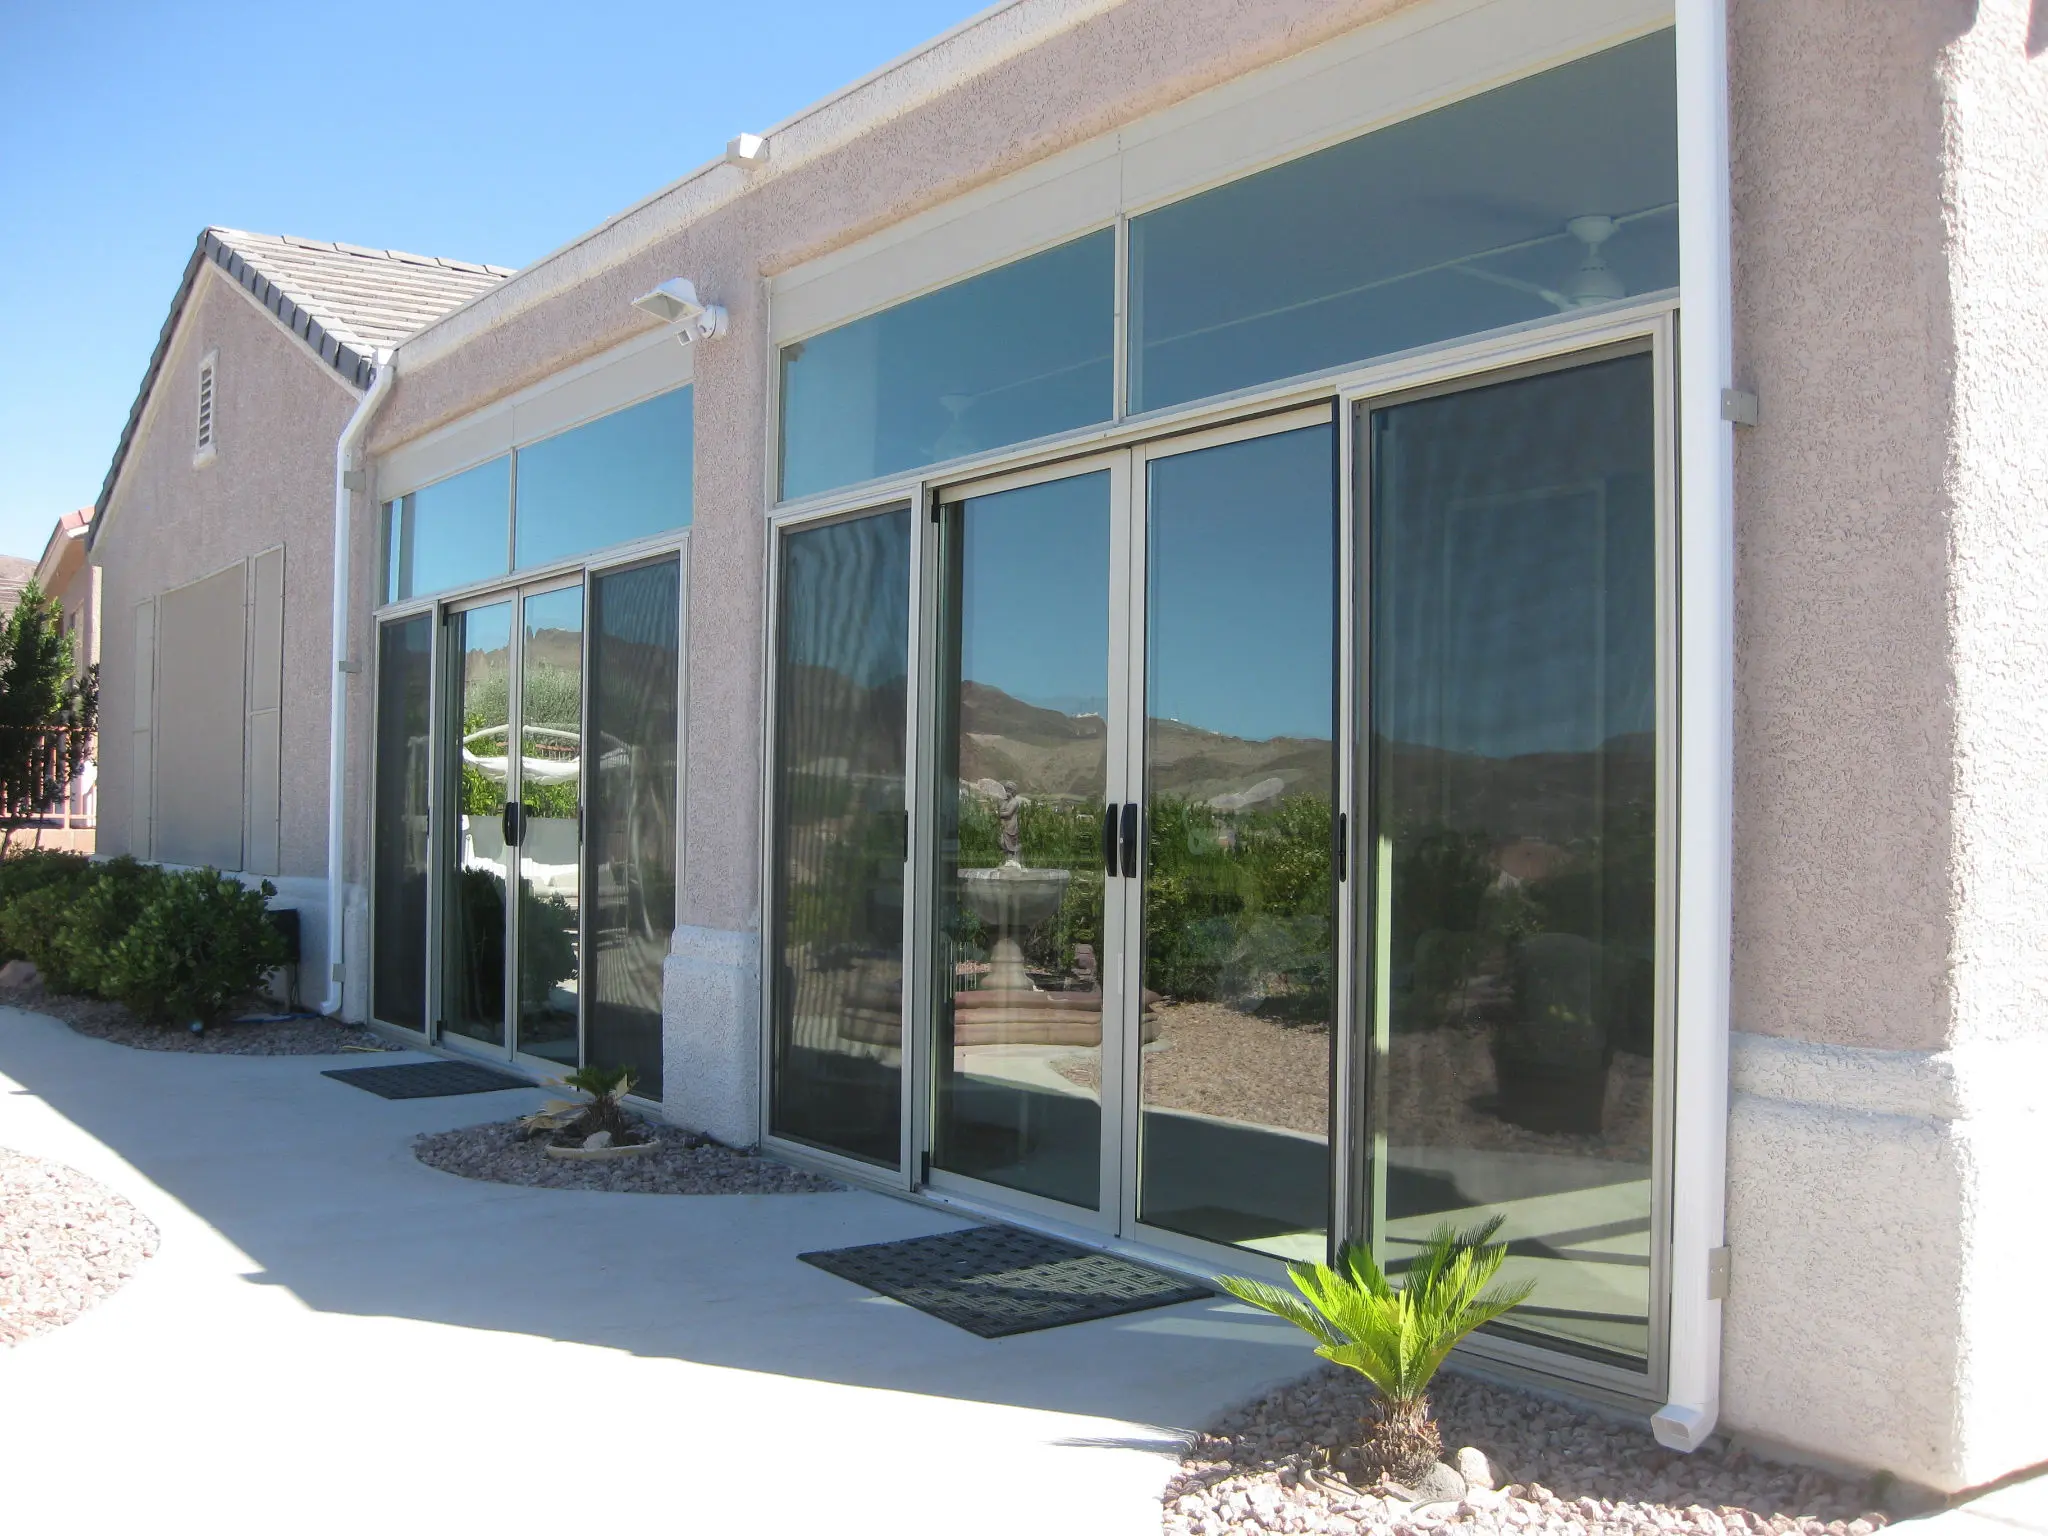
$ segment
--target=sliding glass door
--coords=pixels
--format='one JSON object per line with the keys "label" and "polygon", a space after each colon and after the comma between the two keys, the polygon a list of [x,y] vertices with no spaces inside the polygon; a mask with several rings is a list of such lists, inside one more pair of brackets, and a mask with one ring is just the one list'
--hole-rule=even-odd
{"label": "sliding glass door", "polygon": [[1337,1016],[1335,819],[1338,520],[1336,431],[1324,407],[1313,425],[1218,434],[1223,440],[1150,458],[1145,467],[1142,740],[1135,742],[1143,840],[1141,1047],[1138,1051],[1135,1219],[1144,1228],[1291,1259],[1324,1257],[1331,1220],[1331,1088]]}
{"label": "sliding glass door", "polygon": [[1641,1372],[1655,1353],[1662,958],[1665,926],[1665,543],[1656,358],[1647,346],[1517,378],[1360,408],[1362,494],[1369,510],[1370,989],[1373,1233],[1395,1269],[1433,1227],[1503,1216],[1511,1277],[1536,1281],[1534,1297],[1495,1332]]}
{"label": "sliding glass door", "polygon": [[960,489],[938,505],[933,696],[930,1074],[923,1096],[931,1187],[995,1198],[1116,1234],[1292,1255],[1323,1252],[1330,1223],[1331,1064],[1336,1002],[1335,837],[1338,481],[1333,418],[1327,405],[1288,417]]}
{"label": "sliding glass door", "polygon": [[944,488],[925,505],[785,527],[777,536],[768,1107],[771,1136],[889,1170],[891,1182],[1237,1268],[1326,1255],[1343,1237],[1370,1240],[1396,1275],[1432,1229],[1503,1217],[1511,1274],[1536,1280],[1536,1295],[1480,1347],[1568,1355],[1587,1378],[1642,1388],[1660,1353],[1668,1043],[1671,500],[1665,333],[1658,321],[1605,345],[1386,395],[1366,393]]}
{"label": "sliding glass door", "polygon": [[770,986],[768,1130],[773,1136],[891,1170],[901,1165],[905,906],[908,811],[906,792],[912,527],[907,507],[787,531],[778,538],[776,681],[768,805],[773,835],[767,956]]}

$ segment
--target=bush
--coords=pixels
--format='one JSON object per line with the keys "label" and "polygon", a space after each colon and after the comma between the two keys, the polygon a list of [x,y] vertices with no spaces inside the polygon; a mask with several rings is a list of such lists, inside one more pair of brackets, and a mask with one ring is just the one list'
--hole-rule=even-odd
{"label": "bush", "polygon": [[261,988],[269,972],[286,962],[286,942],[267,918],[267,902],[276,889],[266,880],[257,891],[246,888],[231,876],[207,869],[162,875],[127,934],[113,948],[106,965],[103,988],[142,1015],[159,1021],[212,1023]]}
{"label": "bush", "polygon": [[59,939],[83,881],[49,884],[29,891],[0,908],[0,934],[10,958],[26,959],[35,966],[40,980],[51,992],[70,993],[81,989],[67,971]]}
{"label": "bush", "polygon": [[[0,961],[19,958],[35,959],[15,939],[16,926],[10,920],[13,909],[20,900],[38,891],[53,887],[68,888],[91,868],[91,860],[85,855],[63,851],[31,849],[14,853],[0,859]],[[24,938],[42,930],[24,927],[19,930]]]}
{"label": "bush", "polygon": [[70,909],[59,915],[46,945],[51,962],[36,961],[51,988],[112,997],[112,956],[168,878],[162,870],[125,855],[95,866],[77,885],[68,889]]}

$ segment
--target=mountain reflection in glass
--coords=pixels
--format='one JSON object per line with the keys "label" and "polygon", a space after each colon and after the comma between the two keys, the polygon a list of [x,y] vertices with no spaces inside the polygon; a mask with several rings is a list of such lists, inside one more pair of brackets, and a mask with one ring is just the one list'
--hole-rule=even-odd
{"label": "mountain reflection in glass", "polygon": [[1102,1077],[1104,876],[1100,841],[1108,765],[1110,475],[1105,471],[964,500],[945,508],[939,799],[934,1166],[1087,1209],[1099,1205]]}
{"label": "mountain reflection in glass", "polygon": [[1143,948],[1139,1219],[1150,1226],[1291,1258],[1325,1258],[1330,1197],[1329,1126],[1335,963],[1333,836],[1337,496],[1333,428],[1325,424],[1152,461],[1147,485]]}
{"label": "mountain reflection in glass", "polygon": [[1501,1330],[1637,1368],[1648,1358],[1657,950],[1658,701],[1657,524],[1652,358],[1646,352],[1378,410],[1370,418],[1373,899],[1374,1122],[1384,1154],[1374,1230],[1393,1269],[1441,1221],[1463,1227],[1500,1213],[1511,1254],[1503,1279],[1535,1279],[1536,1293]]}
{"label": "mountain reflection in glass", "polygon": [[772,881],[771,1133],[893,1168],[900,1160],[908,652],[910,513],[898,510],[800,529],[781,539],[774,760],[768,810],[776,837]]}

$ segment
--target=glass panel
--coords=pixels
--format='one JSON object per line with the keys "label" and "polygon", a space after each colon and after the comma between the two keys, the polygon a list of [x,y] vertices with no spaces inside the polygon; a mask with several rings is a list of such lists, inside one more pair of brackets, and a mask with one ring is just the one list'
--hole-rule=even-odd
{"label": "glass panel", "polygon": [[1657,618],[1652,362],[1643,354],[1381,410],[1371,416],[1374,899],[1377,904],[1375,1117],[1387,1151],[1378,1231],[1392,1264],[1442,1220],[1465,1226],[1499,1212],[1512,1245],[1507,1278],[1535,1278],[1533,1300],[1514,1314],[1515,1329],[1641,1366],[1648,1356],[1657,887]]}
{"label": "glass panel", "polygon": [[459,807],[449,848],[454,870],[446,903],[442,1029],[496,1045],[504,1045],[505,1007],[506,851],[503,822],[507,785],[510,706],[512,604],[507,601],[450,615],[447,621],[451,678],[449,717],[455,728],[457,750],[449,754],[452,780],[448,802]]}
{"label": "glass panel", "polygon": [[1150,464],[1147,512],[1145,822],[1147,833],[1143,919],[1140,1220],[1157,1227],[1292,1258],[1325,1258],[1330,1202],[1329,1120],[1335,962],[1334,803],[1335,775],[1334,681],[1337,511],[1334,428],[1319,426],[1166,458]]}
{"label": "glass panel", "polygon": [[1114,232],[1105,230],[965,280],[781,349],[782,497],[797,497],[1106,420],[1113,414]]}
{"label": "glass panel", "polygon": [[445,590],[507,572],[512,460],[507,455],[385,504],[385,602],[397,601]]}
{"label": "glass panel", "polygon": [[676,913],[680,638],[680,564],[674,557],[656,563],[592,577],[590,614],[592,775],[587,795],[588,986],[585,1007],[586,1055],[593,1064],[633,1068],[639,1094],[658,1101],[662,1095],[662,985]]}
{"label": "glass panel", "polygon": [[524,598],[520,704],[520,798],[524,808],[518,848],[521,900],[518,934],[518,1050],[573,1066],[579,1061],[578,1025],[580,837],[579,814],[582,779],[582,695],[583,593],[580,585]]}
{"label": "glass panel", "polygon": [[691,388],[683,387],[518,450],[515,545],[517,567],[522,569],[689,526],[692,506],[693,420]]}
{"label": "glass panel", "polygon": [[1107,791],[1110,477],[1107,471],[964,501],[948,509],[940,729],[934,1162],[939,1167],[1093,1210],[1100,1201],[1104,879],[1100,828]]}
{"label": "glass panel", "polygon": [[774,832],[772,1133],[892,1167],[899,1163],[903,949],[906,844],[905,747],[909,625],[910,513],[904,509],[790,533],[782,541],[772,806]]}
{"label": "glass panel", "polygon": [[1664,31],[1386,128],[1136,218],[1130,225],[1132,273],[1131,409],[1147,410],[1677,285],[1675,74],[1672,32]]}
{"label": "glass panel", "polygon": [[429,845],[428,805],[431,751],[432,615],[425,614],[379,627],[376,716],[374,863],[373,1016],[387,1023],[421,1031],[425,1030],[427,909]]}

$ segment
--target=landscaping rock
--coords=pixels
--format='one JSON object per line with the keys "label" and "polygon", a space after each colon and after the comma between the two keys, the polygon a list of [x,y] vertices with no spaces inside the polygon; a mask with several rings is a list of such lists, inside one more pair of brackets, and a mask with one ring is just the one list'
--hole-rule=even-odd
{"label": "landscaping rock", "polygon": [[123,1197],[64,1164],[0,1148],[0,1344],[11,1345],[69,1322],[124,1283],[156,1251],[159,1239],[155,1226]]}
{"label": "landscaping rock", "polygon": [[38,969],[33,963],[24,959],[13,959],[0,966],[0,988],[15,989],[40,988],[40,979]]}
{"label": "landscaping rock", "polygon": [[188,1025],[159,1025],[140,1020],[120,1004],[89,997],[45,993],[40,984],[29,987],[7,987],[3,981],[7,967],[0,967],[0,1007],[13,1007],[56,1018],[80,1034],[137,1049],[205,1054],[258,1056],[321,1055],[398,1050],[368,1029],[318,1015],[257,1023],[225,1022],[195,1033]]}
{"label": "landscaping rock", "polygon": [[663,1124],[646,1124],[639,1128],[657,1145],[644,1155],[596,1160],[550,1158],[543,1139],[523,1136],[515,1122],[493,1122],[420,1137],[413,1142],[414,1155],[428,1166],[466,1178],[546,1188],[680,1195],[731,1194],[793,1194],[831,1192],[842,1188],[834,1182],[774,1160],[727,1148],[701,1135]]}
{"label": "landscaping rock", "polygon": [[1860,1522],[1864,1536],[1887,1523],[1866,1487],[1815,1470],[1768,1463],[1715,1442],[1688,1457],[1659,1447],[1640,1422],[1615,1419],[1529,1392],[1446,1373],[1429,1394],[1446,1441],[1483,1457],[1495,1479],[1522,1478],[1498,1490],[1469,1487],[1456,1502],[1389,1502],[1344,1488],[1343,1475],[1372,1391],[1360,1376],[1327,1366],[1233,1411],[1192,1443],[1162,1499],[1165,1536],[1241,1536],[1280,1531],[1375,1536],[1428,1532],[1588,1533],[1592,1536],[1757,1536],[1777,1532],[1842,1536]]}
{"label": "landscaping rock", "polygon": [[1469,1489],[1493,1491],[1498,1485],[1494,1470],[1484,1452],[1472,1446],[1461,1447],[1455,1454],[1453,1464]]}

